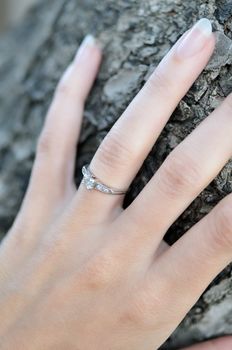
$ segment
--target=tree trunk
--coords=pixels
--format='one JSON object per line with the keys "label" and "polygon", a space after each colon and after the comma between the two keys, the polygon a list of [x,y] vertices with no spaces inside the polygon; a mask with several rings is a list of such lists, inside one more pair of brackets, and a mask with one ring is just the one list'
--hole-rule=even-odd
{"label": "tree trunk", "polygon": [[[90,32],[95,34],[105,46],[105,58],[97,81],[87,103],[76,168],[76,180],[77,186],[81,179],[81,166],[90,161],[99,144],[110,128],[133,97],[139,90],[155,67],[176,40],[200,17],[207,17],[212,20],[214,29],[217,33],[217,47],[209,64],[175,111],[156,144],[135,179],[125,201],[125,207],[129,205],[152,176],[171,150],[185,138],[223,99],[232,90],[232,0],[195,0],[191,1],[173,0],[97,0],[44,0],[30,12],[21,24],[0,40],[0,75],[1,79],[0,94],[0,234],[4,235],[14,219],[26,188],[33,161],[36,140],[39,133],[56,84],[63,71],[72,58],[84,35]],[[162,349],[177,349],[181,346],[220,335],[232,333],[232,288],[231,266],[228,266],[207,289]],[[172,226],[166,235],[166,240],[171,244],[190,227],[212,209],[218,201],[231,192],[232,186],[231,168],[232,162],[229,162],[213,182],[199,196],[177,221]]]}

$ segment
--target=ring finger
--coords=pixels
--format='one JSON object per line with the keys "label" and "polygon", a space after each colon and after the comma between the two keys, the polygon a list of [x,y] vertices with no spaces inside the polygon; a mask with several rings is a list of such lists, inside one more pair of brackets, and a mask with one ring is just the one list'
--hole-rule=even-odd
{"label": "ring finger", "polygon": [[[122,189],[127,188],[138,171],[172,113],[181,99],[186,93],[206,65],[214,49],[215,40],[210,23],[207,19],[202,19],[188,32],[182,37],[178,41],[163,60],[162,60],[144,86],[112,128],[98,149],[90,164],[90,168],[97,177],[106,184],[116,188]],[[87,191],[84,186],[80,186],[78,194],[89,206],[89,210],[95,210],[96,206],[101,205],[101,210],[107,216],[109,210],[113,210],[122,204],[123,196],[107,196],[97,191]]]}

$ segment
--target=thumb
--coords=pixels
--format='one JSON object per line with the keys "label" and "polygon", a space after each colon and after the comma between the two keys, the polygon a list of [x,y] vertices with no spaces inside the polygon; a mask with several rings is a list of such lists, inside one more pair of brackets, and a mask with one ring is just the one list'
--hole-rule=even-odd
{"label": "thumb", "polygon": [[211,340],[186,348],[182,349],[183,350],[231,350],[232,348],[232,336],[226,336],[224,337],[223,337]]}

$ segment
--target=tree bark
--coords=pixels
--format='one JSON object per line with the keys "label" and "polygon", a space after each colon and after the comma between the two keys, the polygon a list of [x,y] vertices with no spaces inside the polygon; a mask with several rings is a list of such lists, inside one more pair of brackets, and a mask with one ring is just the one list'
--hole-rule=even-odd
{"label": "tree bark", "polygon": [[[63,71],[71,60],[84,35],[90,32],[95,34],[104,45],[105,57],[99,76],[87,103],[79,146],[76,167],[76,184],[80,183],[82,165],[89,162],[100,143],[113,124],[165,54],[179,37],[186,30],[200,17],[207,17],[212,20],[214,29],[217,33],[217,46],[214,54],[206,68],[189,92],[180,103],[136,177],[126,198],[124,206],[128,206],[146,184],[169,153],[179,143],[231,92],[232,82],[232,0],[195,0],[191,1],[171,0],[97,0],[44,0],[31,11],[19,26],[0,39],[0,170],[0,233],[2,237],[7,232],[18,210],[27,186],[35,151],[36,140],[41,129],[56,84]],[[174,349],[206,339],[225,334],[232,334],[232,291],[231,264],[212,283],[163,347],[161,349]],[[165,239],[171,244],[214,207],[217,202],[232,190],[231,160],[216,178],[198,197],[172,226],[167,233]],[[209,139],[214,135],[208,135]]]}

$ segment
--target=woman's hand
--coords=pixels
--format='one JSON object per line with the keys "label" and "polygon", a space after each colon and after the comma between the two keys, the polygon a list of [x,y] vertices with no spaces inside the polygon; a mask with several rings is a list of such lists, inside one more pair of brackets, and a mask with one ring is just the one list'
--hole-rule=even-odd
{"label": "woman's hand", "polygon": [[[162,240],[165,233],[176,219],[221,170],[232,154],[232,94],[209,116],[169,155],[160,168],[134,201],[126,210],[122,210],[124,195],[110,195],[94,190],[88,190],[83,183],[76,190],[73,178],[77,142],[81,126],[84,104],[98,70],[102,55],[101,50],[92,38],[88,37],[81,47],[59,84],[38,143],[37,152],[29,187],[20,211],[13,226],[1,245],[0,254],[0,349],[23,350],[138,350],[156,349],[167,339],[215,276],[232,260],[232,235],[231,194],[224,199],[206,216],[170,248]],[[121,189],[128,187],[145,159],[174,109],[206,65],[214,49],[215,39],[208,21],[203,19],[190,31],[183,35],[159,65],[141,90],[110,131],[91,161],[90,168],[96,176],[108,185]],[[232,342],[229,337],[191,349],[231,349]]]}

